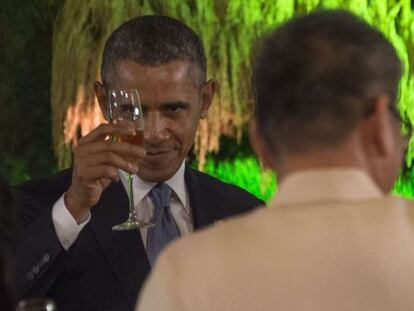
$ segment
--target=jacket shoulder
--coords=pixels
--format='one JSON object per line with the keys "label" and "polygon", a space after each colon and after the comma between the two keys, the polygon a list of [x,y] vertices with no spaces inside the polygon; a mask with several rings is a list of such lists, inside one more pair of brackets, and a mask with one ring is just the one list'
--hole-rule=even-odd
{"label": "jacket shoulder", "polygon": [[238,186],[222,181],[217,178],[207,174],[191,168],[190,171],[204,189],[210,189],[223,198],[248,206],[256,207],[256,206],[264,204],[264,202],[252,194]]}
{"label": "jacket shoulder", "polygon": [[69,187],[71,182],[72,170],[73,169],[69,168],[61,171],[51,176],[34,179],[14,186],[13,192],[15,197],[17,201],[22,197],[30,197],[36,199],[47,201],[55,202]]}

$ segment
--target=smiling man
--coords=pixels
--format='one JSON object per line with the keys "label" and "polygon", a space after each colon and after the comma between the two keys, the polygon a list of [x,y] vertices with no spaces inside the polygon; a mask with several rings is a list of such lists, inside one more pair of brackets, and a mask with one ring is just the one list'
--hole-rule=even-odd
{"label": "smiling man", "polygon": [[[108,38],[104,51],[101,70],[102,82],[95,82],[95,91],[103,112],[107,115],[107,94],[110,89],[138,89],[145,117],[145,133],[143,147],[106,139],[110,135],[136,134],[131,124],[103,124],[81,139],[74,151],[74,167],[52,177],[29,182],[18,187],[17,203],[21,211],[20,220],[23,227],[23,234],[18,245],[16,294],[17,298],[32,296],[47,296],[55,299],[60,310],[132,310],[142,283],[162,248],[170,241],[229,216],[245,212],[260,204],[260,201],[243,190],[210,177],[187,166],[184,161],[193,144],[199,120],[207,116],[216,86],[213,80],[206,81],[206,59],[201,41],[189,27],[174,19],[162,16],[143,16],[131,20],[122,25]],[[128,217],[128,200],[127,195],[128,173],[133,175],[135,209],[138,219],[155,224],[153,228],[125,231],[112,231],[113,226],[122,222]]]}

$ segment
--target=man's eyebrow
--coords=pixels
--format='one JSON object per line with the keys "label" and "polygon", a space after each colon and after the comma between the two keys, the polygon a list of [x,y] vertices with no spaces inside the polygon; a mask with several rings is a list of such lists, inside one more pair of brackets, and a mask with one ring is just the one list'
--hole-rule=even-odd
{"label": "man's eyebrow", "polygon": [[[160,104],[160,107],[169,106],[189,106],[189,104],[188,103],[183,101],[178,100],[176,101],[167,102]],[[141,105],[143,107],[147,107],[152,105],[148,105],[144,102],[142,102]]]}
{"label": "man's eyebrow", "polygon": [[162,107],[169,106],[186,106],[190,105],[186,102],[182,101],[173,101],[171,102],[162,103],[160,106]]}
{"label": "man's eyebrow", "polygon": [[[191,105],[187,102],[181,101],[180,100],[176,101],[166,102],[159,105],[157,109],[163,110],[167,110],[173,108],[179,108],[188,109],[190,106]],[[152,109],[152,107],[145,104],[146,103],[141,103],[141,108],[142,106],[143,111],[147,111]]]}
{"label": "man's eyebrow", "polygon": [[171,102],[167,102],[160,104],[159,109],[162,110],[175,109],[179,108],[183,109],[187,109],[190,107],[189,103],[182,101],[173,101]]}

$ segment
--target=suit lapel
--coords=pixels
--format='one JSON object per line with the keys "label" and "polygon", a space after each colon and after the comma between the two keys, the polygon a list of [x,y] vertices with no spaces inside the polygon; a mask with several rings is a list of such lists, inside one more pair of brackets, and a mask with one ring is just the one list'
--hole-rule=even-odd
{"label": "suit lapel", "polygon": [[[135,304],[137,293],[150,270],[150,266],[147,257],[145,249],[139,230],[123,231],[112,231],[113,226],[126,220],[128,216],[128,198],[121,182],[117,182],[110,185],[104,192],[99,202],[91,211],[92,215],[90,227],[101,249],[105,256],[109,266],[123,291],[132,310]],[[216,211],[222,208],[220,201],[216,199],[217,193],[208,185],[204,185],[194,170],[187,166],[185,172],[185,181],[193,214],[194,227],[196,230],[213,223],[217,218]]]}
{"label": "suit lapel", "polygon": [[139,230],[119,231],[111,231],[113,226],[126,220],[128,216],[128,198],[121,182],[117,182],[110,185],[104,192],[98,204],[92,209],[91,228],[99,245],[107,260],[108,264],[123,290],[132,309],[135,304],[138,291],[148,273],[150,268],[141,236]]}
{"label": "suit lapel", "polygon": [[185,173],[185,181],[190,200],[190,204],[193,214],[194,229],[198,229],[213,223],[216,219],[215,211],[217,207],[215,205],[219,204],[219,200],[214,200],[215,194],[211,192],[211,190],[204,185],[202,185],[200,180],[197,176],[195,171],[188,166],[186,166]]}

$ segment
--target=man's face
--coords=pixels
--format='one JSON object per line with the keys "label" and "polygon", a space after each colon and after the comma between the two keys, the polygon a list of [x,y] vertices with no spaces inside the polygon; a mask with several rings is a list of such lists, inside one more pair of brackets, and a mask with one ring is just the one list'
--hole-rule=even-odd
{"label": "man's face", "polygon": [[130,60],[118,61],[115,67],[114,77],[111,87],[119,89],[130,89],[134,88],[138,90],[143,111],[145,132],[144,146],[147,152],[147,156],[138,162],[138,176],[149,182],[162,182],[172,177],[179,168],[192,147],[200,118],[205,118],[212,100],[214,89],[213,81],[200,87],[195,70],[195,65],[190,62],[178,60],[155,66],[143,65]]}

